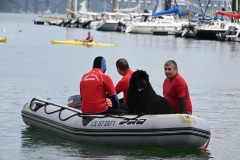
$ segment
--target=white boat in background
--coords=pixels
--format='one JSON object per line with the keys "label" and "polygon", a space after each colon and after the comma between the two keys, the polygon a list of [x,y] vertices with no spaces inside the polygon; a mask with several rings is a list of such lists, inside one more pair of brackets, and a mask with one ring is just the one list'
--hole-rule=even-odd
{"label": "white boat in background", "polygon": [[215,21],[213,21],[208,24],[202,24],[196,27],[196,31],[195,38],[199,39],[212,40],[218,40],[218,37],[216,36],[218,33],[222,33],[226,32],[229,28],[229,27],[233,27],[240,28],[240,25],[236,23],[229,22],[225,21],[217,20]]}
{"label": "white boat in background", "polygon": [[[142,16],[140,21],[135,23],[130,24],[127,28],[125,32],[128,33],[136,33],[149,34],[153,34],[154,31],[164,31],[169,33],[167,34],[175,34],[176,29],[177,30],[180,30],[183,24],[182,22],[176,22],[174,16],[165,16],[167,15],[156,18],[152,18],[151,20],[145,16]],[[186,23],[187,25],[187,22]]]}
{"label": "white boat in background", "polygon": [[84,28],[88,26],[89,26],[89,28],[93,29],[98,22],[99,22],[98,17],[99,15],[96,13],[94,12],[81,11],[77,12],[79,14],[78,18],[81,23],[82,23],[82,27]]}
{"label": "white boat in background", "polygon": [[156,12],[151,15],[147,14],[146,15],[144,14],[141,15],[141,19],[139,22],[133,23],[130,25],[128,27],[125,32],[128,33],[135,33],[152,34],[155,32],[164,32],[167,34],[165,35],[171,34],[175,34],[175,31],[180,30],[183,24],[188,24],[188,22],[186,21],[180,21],[174,16],[170,14],[178,14],[180,13],[179,8],[180,7],[176,6],[175,7],[169,10],[165,11]]}
{"label": "white boat in background", "polygon": [[118,25],[119,20],[120,21],[124,23],[125,22],[129,22],[130,18],[131,19],[129,15],[124,13],[117,13],[107,12],[103,12],[102,14],[103,16],[102,20],[96,24],[95,29],[101,31],[115,31]]}
{"label": "white boat in background", "polygon": [[70,25],[70,27],[75,27],[79,28],[77,27],[88,28],[94,28],[94,26],[95,26],[97,22],[96,22],[98,19],[98,14],[94,12],[82,11],[75,12],[68,9],[65,9],[68,11],[75,14],[77,18],[71,20]]}

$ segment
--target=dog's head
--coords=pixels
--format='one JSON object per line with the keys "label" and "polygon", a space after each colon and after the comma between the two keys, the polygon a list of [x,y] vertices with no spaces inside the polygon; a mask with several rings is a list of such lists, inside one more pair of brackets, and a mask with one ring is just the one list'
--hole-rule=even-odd
{"label": "dog's head", "polygon": [[139,70],[135,71],[132,75],[131,80],[130,78],[130,83],[129,87],[135,91],[137,91],[141,92],[145,90],[146,90],[149,85],[149,75],[144,71],[142,70]]}

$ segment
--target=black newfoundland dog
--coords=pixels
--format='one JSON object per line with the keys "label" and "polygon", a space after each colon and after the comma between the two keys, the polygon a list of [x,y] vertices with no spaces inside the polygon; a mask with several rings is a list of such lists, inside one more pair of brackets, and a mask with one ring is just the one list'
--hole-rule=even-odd
{"label": "black newfoundland dog", "polygon": [[156,94],[151,85],[149,81],[149,76],[145,71],[141,70],[138,70],[133,73],[131,78],[130,81],[128,90],[127,101],[128,110],[129,114],[138,114],[142,113],[147,114],[172,114],[174,113],[170,104],[166,99]]}

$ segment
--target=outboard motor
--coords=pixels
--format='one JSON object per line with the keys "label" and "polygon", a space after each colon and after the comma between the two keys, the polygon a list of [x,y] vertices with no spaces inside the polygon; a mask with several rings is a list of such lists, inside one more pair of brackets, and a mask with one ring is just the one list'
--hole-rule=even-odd
{"label": "outboard motor", "polygon": [[71,107],[78,109],[81,109],[81,99],[80,95],[72,95],[74,96],[70,96],[68,100],[68,106]]}
{"label": "outboard motor", "polygon": [[65,19],[64,21],[64,25],[65,27],[69,27],[71,23],[71,21],[74,19],[71,18],[69,19]]}
{"label": "outboard motor", "polygon": [[86,28],[90,29],[90,25],[93,20],[87,20],[83,22],[82,27],[82,28]]}
{"label": "outboard motor", "polygon": [[70,23],[69,27],[77,27],[78,19],[73,19]]}
{"label": "outboard motor", "polygon": [[119,21],[117,26],[116,29],[117,32],[121,32],[122,24],[122,23],[123,22]]}
{"label": "outboard motor", "polygon": [[126,25],[120,21],[119,21],[117,26],[116,29],[117,32],[124,32],[126,29]]}
{"label": "outboard motor", "polygon": [[83,22],[81,18],[79,18],[81,17],[77,18],[77,28],[83,27],[82,26]]}
{"label": "outboard motor", "polygon": [[[226,39],[226,37],[228,35],[235,35],[237,31],[235,30],[237,30],[235,26],[230,26],[228,30],[227,31],[223,33],[219,33],[216,35],[218,39],[218,40],[223,41],[225,41]],[[230,41],[231,41],[231,38],[228,38],[227,40]]]}
{"label": "outboard motor", "polygon": [[60,21],[57,23],[57,26],[63,26],[64,24],[64,20]]}

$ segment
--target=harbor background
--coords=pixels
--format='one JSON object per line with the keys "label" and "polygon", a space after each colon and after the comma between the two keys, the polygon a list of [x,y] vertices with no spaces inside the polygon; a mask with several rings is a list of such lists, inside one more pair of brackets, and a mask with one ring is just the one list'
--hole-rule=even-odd
{"label": "harbor background", "polygon": [[[240,130],[239,120],[240,104],[240,86],[239,82],[240,76],[240,46],[238,42],[225,42],[177,38],[173,36],[158,36],[139,34],[129,34],[113,32],[103,32],[92,30],[76,28],[68,28],[45,25],[34,25],[32,20],[36,19],[40,15],[32,14],[16,14],[0,13],[0,37],[7,37],[7,43],[0,43],[0,134],[0,159],[116,159],[218,159],[237,159],[240,149],[240,140],[239,136]],[[178,63],[179,72],[187,81],[193,106],[193,114],[204,118],[209,124],[211,128],[211,140],[207,151],[185,150],[168,150],[153,148],[143,148],[124,146],[117,146],[83,143],[60,137],[40,130],[27,127],[21,119],[21,108],[34,97],[66,105],[69,96],[79,93],[79,82],[83,74],[91,69],[93,60],[97,56],[103,56],[107,62],[107,74],[111,76],[115,85],[122,78],[117,72],[115,65],[116,60],[120,58],[126,58],[132,70],[143,69],[149,74],[151,83],[157,94],[162,95],[162,85],[165,78],[163,66],[166,61],[172,59]],[[118,47],[90,47],[74,45],[54,45],[49,42],[53,39],[64,40],[86,39],[89,30],[94,37],[94,41],[105,43],[118,43]]]}

